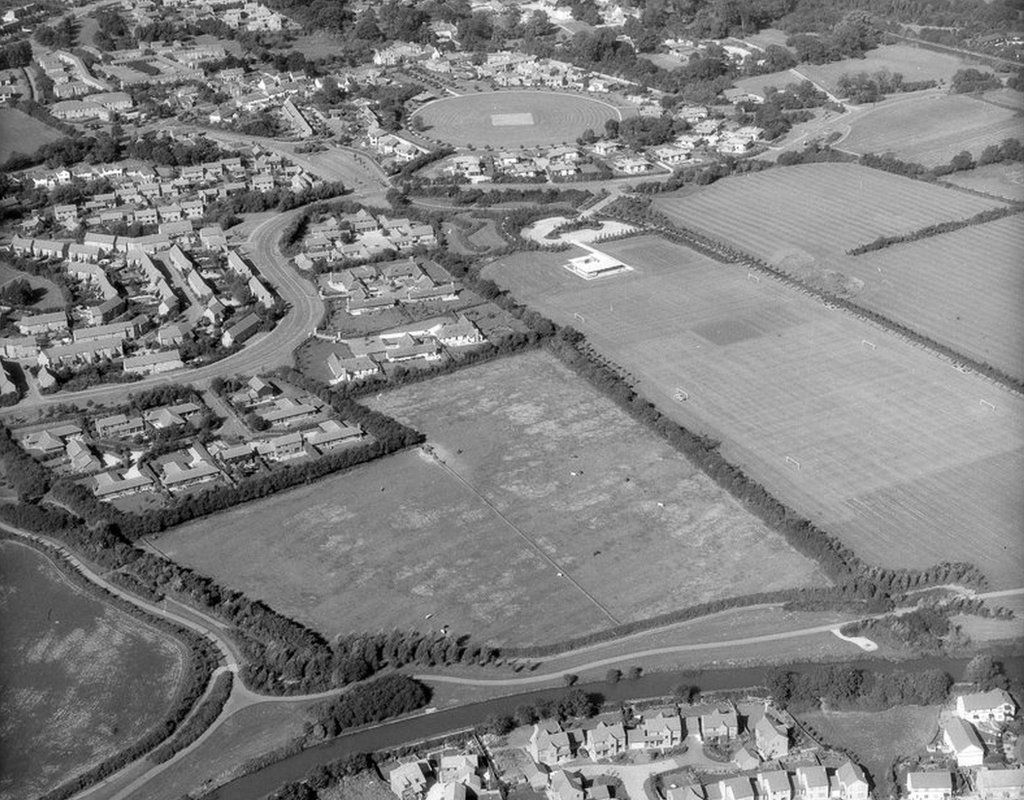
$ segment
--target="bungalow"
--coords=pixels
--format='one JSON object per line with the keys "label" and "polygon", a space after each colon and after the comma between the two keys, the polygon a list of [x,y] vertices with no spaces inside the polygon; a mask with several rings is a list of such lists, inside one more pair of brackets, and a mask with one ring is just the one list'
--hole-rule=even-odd
{"label": "bungalow", "polygon": [[677,145],[663,145],[653,149],[650,154],[658,161],[664,164],[673,165],[683,163],[691,159],[691,150]]}
{"label": "bungalow", "polygon": [[65,451],[69,466],[74,472],[82,473],[95,471],[101,468],[102,464],[93,454],[88,446],[80,439],[76,438],[72,438],[67,441],[66,450]]}
{"label": "bungalow", "polygon": [[145,491],[151,491],[154,487],[154,482],[142,468],[132,467],[127,470],[101,473],[90,479],[94,494],[101,500],[107,501]]}
{"label": "bungalow", "polygon": [[773,771],[758,773],[757,778],[759,796],[764,800],[792,800],[793,792],[790,776],[786,770],[775,770]]}
{"label": "bungalow", "polygon": [[797,768],[796,773],[797,784],[804,800],[828,800],[830,793],[830,779],[824,766],[802,766]]}
{"label": "bungalow", "polygon": [[122,413],[94,419],[94,427],[98,436],[102,438],[124,438],[142,434],[145,428],[143,418],[139,415],[130,417]]}
{"label": "bungalow", "polygon": [[355,380],[360,380],[380,374],[380,366],[367,356],[356,356],[348,358],[343,358],[334,353],[330,353],[327,360],[327,366],[331,374],[330,384],[333,385],[342,382],[349,382]]}
{"label": "bungalow", "polygon": [[978,692],[957,696],[953,711],[954,715],[975,725],[982,723],[995,723],[1002,724],[1014,717],[1016,710],[1016,705],[1008,693],[1001,689],[993,689],[986,692]]}
{"label": "bungalow", "polygon": [[247,340],[258,331],[261,324],[260,318],[256,314],[250,313],[237,322],[222,334],[221,342],[223,347],[231,347]]}
{"label": "bungalow", "polygon": [[92,363],[99,359],[110,359],[121,355],[123,348],[123,336],[108,336],[102,338],[85,341],[76,341],[69,344],[52,346],[38,353],[36,362],[42,367],[49,367],[53,365],[67,365],[79,363]]}
{"label": "bungalow", "polygon": [[758,751],[765,760],[771,760],[776,759],[787,754],[789,750],[789,733],[787,728],[764,715],[757,722],[754,727],[755,742]]}
{"label": "bungalow", "polygon": [[196,444],[189,448],[183,455],[176,458],[172,457],[163,464],[160,480],[167,489],[172,492],[180,491],[215,480],[221,475],[220,471],[209,459],[209,455],[201,445]]}
{"label": "bungalow", "polygon": [[952,777],[949,771],[934,771],[932,772],[908,772],[906,778],[907,800],[948,800],[952,795]]}
{"label": "bungalow", "polygon": [[144,354],[127,358],[124,362],[124,372],[135,374],[159,374],[183,368],[184,364],[181,359],[179,351],[176,349]]}
{"label": "bungalow", "polygon": [[430,331],[443,345],[451,347],[479,344],[486,340],[476,325],[463,314],[459,314],[457,320],[443,323]]}
{"label": "bungalow", "polygon": [[643,747],[647,749],[667,749],[681,745],[683,738],[683,725],[677,709],[673,707],[672,709],[659,709],[645,714],[639,727],[639,732]]}
{"label": "bungalow", "polygon": [[848,759],[835,772],[833,784],[833,791],[838,789],[841,800],[868,800],[869,794],[869,787],[863,770]]}
{"label": "bungalow", "polygon": [[358,426],[345,423],[340,423],[334,420],[327,420],[320,423],[317,429],[311,432],[305,432],[306,443],[313,446],[322,453],[348,441],[362,438],[364,432]]}
{"label": "bungalow", "polygon": [[586,747],[592,760],[596,760],[613,757],[624,751],[627,747],[627,737],[625,729],[621,723],[608,724],[601,720],[596,726],[585,733]]}
{"label": "bungalow", "polygon": [[15,324],[19,332],[27,336],[44,334],[54,332],[68,332],[68,321],[65,311],[55,312],[24,316],[19,320]]}
{"label": "bungalow", "polygon": [[254,451],[252,443],[243,443],[241,444],[221,447],[215,454],[218,459],[225,465],[235,464],[249,460],[253,457]]}
{"label": "bungalow", "polygon": [[20,436],[19,443],[24,450],[41,454],[46,459],[65,451],[65,440],[80,436],[82,432],[78,425],[71,423],[55,425],[40,431],[31,432]]}
{"label": "bungalow", "polygon": [[977,734],[971,725],[959,717],[953,717],[945,725],[943,731],[943,741],[946,747],[954,756],[959,767],[966,767],[979,766],[983,763],[984,755],[984,748]]}
{"label": "bungalow", "polygon": [[430,767],[427,761],[420,760],[399,765],[389,773],[389,781],[391,789],[401,800],[412,800],[416,798],[421,798],[425,795],[428,785],[432,779]]}
{"label": "bungalow", "polygon": [[976,788],[979,796],[991,800],[1018,800],[1024,796],[1024,768],[1019,767],[1015,769],[998,769],[982,768],[976,772]]}
{"label": "bungalow", "polygon": [[259,446],[258,449],[261,454],[273,460],[282,460],[305,454],[304,438],[301,432],[297,431],[276,437]]}
{"label": "bungalow", "polygon": [[262,409],[258,412],[259,416],[272,425],[283,425],[287,427],[316,415],[319,411],[318,407],[308,404],[298,402],[290,398],[284,397],[273,402],[268,408]]}

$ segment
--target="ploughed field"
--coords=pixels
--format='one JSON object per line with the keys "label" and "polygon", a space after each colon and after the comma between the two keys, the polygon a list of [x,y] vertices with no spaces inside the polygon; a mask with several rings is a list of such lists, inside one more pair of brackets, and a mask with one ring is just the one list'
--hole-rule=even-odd
{"label": "ploughed field", "polygon": [[[755,282],[741,266],[720,264],[683,246],[646,235],[600,246],[633,268],[631,272],[591,281],[580,280],[561,266],[578,252],[517,254],[493,263],[483,273],[543,314],[584,331],[594,348],[637,376],[639,391],[681,423],[721,439],[724,453],[784,501],[842,540],[869,563],[898,567],[926,567],[946,560],[975,562],[998,587],[1018,586],[1024,570],[1024,553],[1019,546],[1024,504],[1019,488],[1024,482],[1024,400],[984,379],[957,371],[947,362],[848,313],[833,308],[766,276]],[[689,399],[675,400],[681,388]]]}
{"label": "ploughed field", "polygon": [[841,295],[971,357],[1024,378],[1021,345],[1024,340],[1024,320],[1018,312],[1022,282],[1020,262],[1021,216],[1013,217],[856,256],[847,256],[847,251],[880,237],[909,233],[940,222],[966,219],[985,210],[1004,206],[998,201],[850,164],[811,164],[782,168],[726,179],[698,192],[666,194],[656,199],[656,208],[677,223],[734,245],[803,280]]}
{"label": "ploughed field", "polygon": [[507,147],[572,144],[587,128],[600,132],[608,119],[622,119],[623,112],[606,102],[575,94],[547,91],[514,91],[510,90],[469,94],[444,98],[427,103],[414,114],[427,126],[423,135],[458,147]]}
{"label": "ploughed field", "polygon": [[502,359],[385,393],[369,404],[425,432],[437,458],[421,450],[399,454],[296,490],[176,529],[160,538],[162,551],[329,634],[396,627],[428,629],[449,625],[454,634],[469,633],[478,641],[517,644],[553,642],[709,600],[762,591],[826,583],[815,563],[798,554],[675,451],[547,353],[535,352]]}
{"label": "ploughed field", "polygon": [[181,644],[68,582],[50,560],[30,548],[10,542],[0,544],[0,673],[3,677],[0,705],[0,798],[18,799],[39,796],[143,737],[169,710],[187,657]]}
{"label": "ploughed field", "polygon": [[965,150],[977,157],[986,146],[1001,143],[1006,138],[1020,138],[1021,123],[1017,110],[966,94],[928,94],[906,97],[858,112],[857,116],[851,118],[849,133],[835,144],[840,148],[857,153],[892,153],[901,159],[931,167],[949,162],[952,157]]}

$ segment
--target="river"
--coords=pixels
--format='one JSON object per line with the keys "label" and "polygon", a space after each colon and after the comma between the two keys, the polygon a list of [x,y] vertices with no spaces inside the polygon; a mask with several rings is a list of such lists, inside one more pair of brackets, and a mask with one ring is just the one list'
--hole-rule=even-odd
{"label": "river", "polygon": [[[503,697],[354,731],[284,759],[224,785],[209,795],[210,800],[251,800],[262,797],[289,782],[299,780],[317,766],[353,753],[378,751],[472,727],[495,714],[510,713],[519,705],[563,696],[567,690],[562,687]],[[716,670],[650,673],[635,680],[623,680],[615,684],[600,682],[581,684],[579,688],[602,695],[606,701],[619,701],[672,694],[674,687],[682,683],[698,686],[702,691],[734,689],[762,685],[770,666]],[[941,668],[957,679],[961,677],[968,659],[922,658],[899,662],[863,660],[843,663],[849,666],[880,672]],[[1024,680],[1024,656],[1000,656],[1007,675],[1016,680]],[[792,671],[804,671],[821,665],[800,663],[787,666]]]}

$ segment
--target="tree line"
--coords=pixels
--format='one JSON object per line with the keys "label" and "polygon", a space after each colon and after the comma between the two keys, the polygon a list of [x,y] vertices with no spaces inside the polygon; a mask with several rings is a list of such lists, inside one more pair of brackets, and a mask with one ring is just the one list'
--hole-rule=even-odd
{"label": "tree line", "polygon": [[881,236],[870,242],[853,248],[847,251],[847,255],[856,256],[884,249],[893,245],[909,243],[970,227],[987,223],[999,219],[1024,212],[1024,205],[1015,204],[982,211],[966,219],[950,221],[929,225],[908,233],[889,236]]}
{"label": "tree line", "polygon": [[766,684],[774,704],[783,709],[798,711],[812,710],[824,705],[831,709],[844,710],[882,710],[901,705],[928,705],[944,703],[953,682],[949,674],[940,669],[878,671],[861,669],[846,665],[822,665],[797,673],[783,668],[772,669],[768,674]]}

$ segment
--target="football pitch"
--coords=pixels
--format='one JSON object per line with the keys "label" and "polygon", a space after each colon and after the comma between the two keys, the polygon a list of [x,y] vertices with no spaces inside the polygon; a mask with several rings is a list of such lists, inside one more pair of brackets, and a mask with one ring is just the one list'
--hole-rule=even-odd
{"label": "football pitch", "polygon": [[639,391],[679,422],[722,440],[724,453],[783,500],[844,541],[868,563],[899,567],[923,567],[949,560],[973,561],[998,587],[1017,586],[1024,571],[1024,556],[1019,547],[1020,523],[1024,515],[1024,400],[984,379],[957,371],[947,362],[875,326],[765,276],[749,275],[745,269],[712,261],[683,246],[647,235],[602,246],[608,253],[634,266],[634,272],[586,283],[562,269],[562,262],[577,252],[514,255],[490,265],[484,274],[542,313],[582,330],[596,349],[639,377]]}

